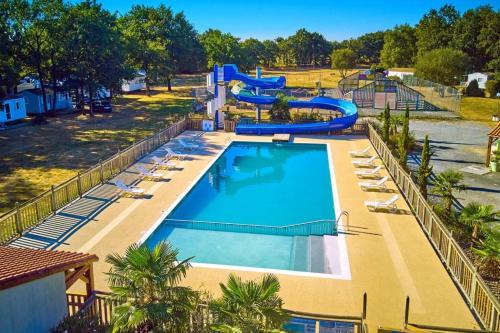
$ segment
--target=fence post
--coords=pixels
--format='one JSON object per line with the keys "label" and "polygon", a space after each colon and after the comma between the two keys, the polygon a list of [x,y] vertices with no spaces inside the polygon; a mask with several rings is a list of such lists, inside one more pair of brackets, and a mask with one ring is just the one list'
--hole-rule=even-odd
{"label": "fence post", "polygon": [[366,319],[367,309],[367,295],[366,291],[363,295],[363,307],[362,318],[365,319]]}
{"label": "fence post", "polygon": [[37,222],[39,222],[41,218],[39,203],[39,202],[37,199],[35,202],[35,206],[36,216]]}
{"label": "fence post", "polygon": [[450,238],[448,238],[448,244],[446,256],[446,262],[449,267],[449,262],[451,254],[452,243],[453,235],[453,231],[451,231],[450,236]]}
{"label": "fence post", "polygon": [[81,198],[83,193],[82,188],[81,178],[81,174],[82,173],[78,172],[77,177],[77,185],[79,197]]}
{"label": "fence post", "polygon": [[104,178],[104,174],[102,160],[99,160],[100,170],[100,176],[101,184],[104,184],[105,179]]}
{"label": "fence post", "polygon": [[409,314],[410,302],[410,298],[408,295],[406,298],[405,308],[404,325],[403,327],[406,328],[409,321]]}
{"label": "fence post", "polygon": [[17,232],[20,236],[22,236],[22,232],[21,217],[19,206],[19,202],[16,202],[15,205],[16,212],[15,213],[15,220]]}
{"label": "fence post", "polygon": [[53,184],[51,187],[51,208],[53,213],[55,213],[57,209],[56,202],[55,191],[55,187]]}
{"label": "fence post", "polygon": [[119,158],[118,159],[119,161],[118,166],[120,173],[122,170],[122,155],[120,150],[119,148],[117,154]]}

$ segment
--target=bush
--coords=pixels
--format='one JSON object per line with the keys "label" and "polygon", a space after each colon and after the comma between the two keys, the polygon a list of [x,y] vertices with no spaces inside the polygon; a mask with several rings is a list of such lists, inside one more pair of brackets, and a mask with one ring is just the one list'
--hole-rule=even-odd
{"label": "bush", "polygon": [[280,93],[278,94],[277,95],[277,99],[275,103],[272,107],[269,112],[271,120],[285,121],[289,121],[291,120],[291,116],[289,108],[288,101],[292,99],[291,98],[284,95],[285,94]]}
{"label": "bush", "polygon": [[387,78],[394,81],[402,82],[401,78],[398,76],[388,76]]}
{"label": "bush", "polygon": [[323,117],[317,112],[297,112],[292,115],[292,118],[294,122],[307,121],[322,121],[323,119]]}
{"label": "bush", "polygon": [[68,316],[59,323],[57,327],[54,328],[49,332],[54,333],[104,333],[108,331],[108,327],[100,323],[98,317],[92,316],[88,316],[83,317],[79,316]]}
{"label": "bush", "polygon": [[485,90],[490,98],[496,98],[496,94],[500,92],[500,79],[489,79],[486,83]]}
{"label": "bush", "polygon": [[478,81],[474,79],[469,84],[465,89],[465,95],[471,97],[484,97],[484,92],[480,89],[478,85]]}

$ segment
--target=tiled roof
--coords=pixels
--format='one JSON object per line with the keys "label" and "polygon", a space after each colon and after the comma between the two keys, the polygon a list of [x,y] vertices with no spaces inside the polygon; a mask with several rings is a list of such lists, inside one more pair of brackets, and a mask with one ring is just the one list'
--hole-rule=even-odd
{"label": "tiled roof", "polygon": [[500,123],[498,124],[497,124],[495,128],[494,128],[489,132],[488,136],[493,137],[500,138]]}
{"label": "tiled roof", "polygon": [[60,251],[54,251],[0,246],[0,290],[8,288],[70,269],[84,265],[85,263],[97,261],[98,257],[95,255],[72,252]]}

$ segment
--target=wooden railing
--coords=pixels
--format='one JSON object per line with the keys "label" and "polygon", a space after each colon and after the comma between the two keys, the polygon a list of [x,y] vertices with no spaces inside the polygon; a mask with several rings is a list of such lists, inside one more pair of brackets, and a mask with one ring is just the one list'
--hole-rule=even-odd
{"label": "wooden railing", "polygon": [[114,177],[133,163],[148,153],[162,145],[185,130],[190,128],[190,123],[189,119],[183,119],[178,122],[134,144],[122,151],[120,151],[107,159],[61,184],[51,187],[51,189],[32,199],[27,201],[20,205],[16,203],[16,207],[10,211],[0,216],[0,245],[6,243],[15,238],[20,236],[27,230],[37,225],[47,218],[53,215],[60,209],[75,200],[81,197],[87,192],[97,186],[104,183]]}
{"label": "wooden railing", "polygon": [[[71,316],[77,315],[85,317],[90,316],[99,318],[102,324],[107,325],[112,324],[112,316],[114,305],[107,297],[108,293],[98,291],[94,291],[87,299],[85,295],[75,294],[67,294],[68,308],[68,315]],[[306,318],[316,321],[337,321],[352,324],[355,333],[362,333],[366,332],[366,327],[364,321],[366,318],[366,295],[364,296],[363,311],[361,315],[355,316],[329,315],[317,314],[284,310],[292,317]],[[213,315],[206,304],[202,304],[198,308],[192,315],[191,322],[191,332],[205,331],[208,326],[213,323]]]}
{"label": "wooden railing", "polygon": [[398,162],[372,125],[368,124],[368,135],[372,144],[408,203],[429,240],[472,309],[476,314],[485,328],[494,331],[500,330],[500,305],[497,298],[493,295],[469,259],[443,223],[421,193],[409,174],[401,168]]}

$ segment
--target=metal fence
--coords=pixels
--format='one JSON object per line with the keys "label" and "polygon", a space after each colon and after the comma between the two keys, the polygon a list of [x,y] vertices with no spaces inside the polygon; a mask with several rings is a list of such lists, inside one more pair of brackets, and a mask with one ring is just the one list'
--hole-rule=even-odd
{"label": "metal fence", "polygon": [[0,217],[0,244],[5,244],[16,237],[20,236],[27,230],[39,224],[47,218],[53,215],[60,209],[75,200],[81,197],[87,192],[97,186],[111,179],[139,159],[148,153],[164,144],[196,122],[185,118],[167,128],[160,131],[151,136],[144,139],[117,153],[87,170],[61,184],[54,186],[49,190],[36,197],[21,204],[16,204],[15,208]]}
{"label": "metal fence", "polygon": [[427,102],[439,108],[439,109],[451,111],[459,113],[460,112],[461,94],[457,89],[437,83],[419,78],[412,75],[405,75],[403,78],[403,83],[422,94]]}
{"label": "metal fence", "polygon": [[401,168],[398,162],[372,125],[368,123],[368,136],[373,146],[384,163],[388,171],[403,194],[422,228],[458,287],[470,305],[471,309],[475,312],[485,328],[495,331],[500,330],[500,304],[497,299],[491,292],[469,259],[443,223],[423,196],[409,174]]}

